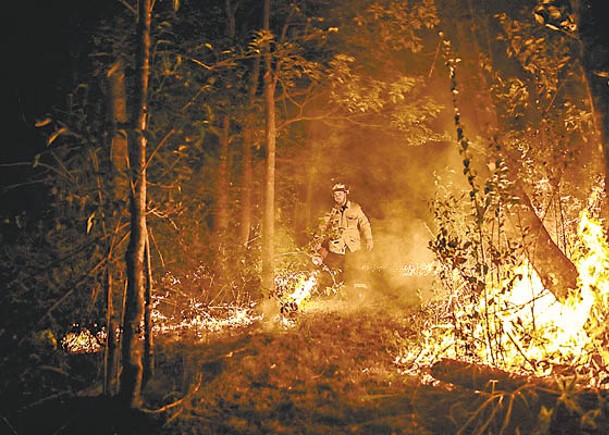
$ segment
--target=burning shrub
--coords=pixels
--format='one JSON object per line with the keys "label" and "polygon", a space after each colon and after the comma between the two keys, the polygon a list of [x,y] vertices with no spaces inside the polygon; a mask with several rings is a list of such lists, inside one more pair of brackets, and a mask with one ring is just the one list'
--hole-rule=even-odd
{"label": "burning shrub", "polygon": [[416,343],[411,343],[407,352],[397,358],[396,362],[405,371],[413,370],[445,357],[485,363],[513,372],[544,376],[552,374],[578,374],[578,382],[604,388],[608,379],[609,354],[606,350],[608,339],[606,321],[609,311],[609,247],[601,225],[585,212],[581,215],[574,257],[579,274],[579,290],[570,294],[565,301],[559,301],[544,287],[535,271],[525,262],[510,270],[503,282],[488,281],[480,295],[459,289],[445,302],[432,308],[433,320],[426,324]]}

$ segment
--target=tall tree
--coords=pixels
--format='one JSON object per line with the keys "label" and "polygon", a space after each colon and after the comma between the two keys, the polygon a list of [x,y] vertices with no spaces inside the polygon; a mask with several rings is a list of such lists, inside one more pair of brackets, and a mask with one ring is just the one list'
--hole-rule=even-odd
{"label": "tall tree", "polygon": [[[216,186],[215,216],[214,221],[215,231],[217,234],[216,238],[222,245],[225,241],[226,231],[229,225],[229,190],[230,182],[229,159],[229,150],[231,135],[231,116],[229,112],[231,108],[228,104],[220,118],[221,126],[217,130],[217,134],[219,142],[219,153],[218,158],[219,162]],[[233,45],[236,34],[236,29],[235,8],[230,0],[225,0],[225,6],[226,24],[225,35],[229,40],[229,44]]]}
{"label": "tall tree", "polygon": [[121,200],[127,197],[128,189],[127,180],[128,158],[128,138],[127,125],[128,121],[127,100],[127,96],[125,78],[125,72],[123,63],[119,60],[113,64],[107,72],[109,92],[112,133],[110,154],[110,158],[112,166],[112,174],[115,199]]}
{"label": "tall tree", "polygon": [[[110,68],[107,73],[109,93],[109,103],[112,134],[110,148],[111,173],[114,203],[119,203],[126,199],[128,195],[128,139],[127,125],[128,121],[127,100],[127,95],[125,79],[125,73],[122,61],[117,61]],[[114,318],[112,257],[114,256],[114,247],[115,239],[114,235],[109,239],[105,283],[106,316],[107,334],[106,339],[104,369],[104,393],[108,395],[112,394],[110,387],[114,374],[114,367],[116,347],[115,335],[111,332],[115,330]]]}
{"label": "tall tree", "polygon": [[253,185],[252,148],[254,143],[256,107],[256,97],[258,89],[261,66],[261,59],[259,54],[256,54],[251,67],[251,75],[248,90],[248,105],[243,136],[242,177],[241,183],[240,218],[239,224],[240,226],[240,235],[239,239],[240,243],[243,247],[247,247],[250,237],[252,217],[252,197]]}
{"label": "tall tree", "polygon": [[265,166],[266,170],[264,192],[263,231],[262,260],[262,285],[263,291],[272,291],[274,287],[274,244],[275,222],[275,170],[276,148],[276,118],[275,93],[277,78],[273,68],[272,36],[270,28],[271,4],[270,0],[265,0],[263,14],[263,30],[268,38],[265,45],[263,54],[264,62],[264,73],[263,77],[264,87],[265,129],[266,161]]}
{"label": "tall tree", "polygon": [[146,219],[146,175],[147,153],[148,85],[150,70],[151,31],[152,5],[151,0],[140,0],[138,4],[138,17],[137,28],[138,46],[136,68],[136,116],[134,116],[132,128],[134,136],[129,145],[129,154],[131,165],[131,235],[126,255],[127,273],[127,288],[122,343],[122,360],[123,366],[120,382],[119,398],[126,406],[134,408],[141,406],[141,392],[143,379],[145,294],[146,290],[146,251],[147,230]]}

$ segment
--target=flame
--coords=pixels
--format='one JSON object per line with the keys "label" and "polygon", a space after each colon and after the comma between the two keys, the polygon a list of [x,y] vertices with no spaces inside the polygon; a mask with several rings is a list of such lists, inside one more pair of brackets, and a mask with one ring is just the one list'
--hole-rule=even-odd
{"label": "flame", "polygon": [[279,300],[281,304],[281,313],[286,313],[298,311],[311,296],[317,287],[318,282],[317,271],[311,272],[302,272],[304,271],[290,272],[286,271],[275,276],[275,295]]}
{"label": "flame", "polygon": [[[254,303],[244,305],[230,304],[218,306],[212,306],[196,299],[188,300],[185,308],[169,310],[161,309],[162,304],[173,308],[172,297],[167,293],[158,293],[153,295],[153,308],[151,313],[152,331],[155,336],[163,336],[168,339],[178,340],[185,339],[197,341],[205,338],[212,334],[219,334],[249,326],[261,320],[264,315],[256,312]],[[279,299],[281,306],[281,316],[278,320],[285,326],[290,326],[291,319],[287,317],[292,313],[298,311],[311,296],[318,285],[317,271],[311,272],[283,272],[275,278],[277,292],[275,296]],[[88,328],[83,327],[67,333],[62,340],[62,347],[69,353],[96,353],[102,351],[105,343],[106,335],[105,329],[94,335]],[[117,331],[117,338],[121,334]]]}
{"label": "flame", "polygon": [[[561,303],[543,286],[539,277],[529,264],[525,262],[513,270],[514,280],[497,285],[487,284],[485,293],[469,305],[453,298],[444,307],[453,313],[432,320],[424,328],[418,339],[420,345],[411,346],[394,360],[404,373],[418,371],[441,357],[467,359],[492,365],[515,372],[546,376],[556,372],[558,368],[567,366],[575,373],[586,376],[589,385],[601,386],[609,377],[606,367],[609,362],[609,352],[606,345],[607,328],[606,324],[609,305],[609,247],[601,224],[584,211],[580,216],[576,242],[577,248],[573,259],[579,275],[578,291],[572,293]],[[476,312],[480,317],[472,331],[458,331],[454,324]],[[462,340],[467,340],[469,355],[463,356]]]}
{"label": "flame", "polygon": [[416,263],[412,264],[408,263],[403,265],[399,270],[401,276],[413,277],[422,276],[429,276],[433,274],[435,270],[436,266],[435,262],[429,262],[425,263]]}
{"label": "flame", "polygon": [[[245,327],[250,325],[261,319],[261,315],[254,312],[255,304],[240,306],[234,305],[210,306],[196,300],[191,300],[187,307],[170,315],[163,314],[158,308],[159,302],[167,298],[166,296],[157,295],[153,297],[155,304],[151,314],[152,322],[152,332],[157,337],[162,336],[171,340],[187,339],[196,341],[205,338],[210,334],[221,333]],[[106,338],[106,332],[105,327],[95,334],[88,327],[79,327],[78,329],[66,333],[61,341],[62,347],[69,354],[88,354],[101,352],[105,348]],[[117,328],[115,332],[115,339],[120,339],[120,332]]]}
{"label": "flame", "polygon": [[158,336],[163,336],[174,339],[187,338],[197,340],[201,339],[212,333],[220,333],[248,326],[261,319],[261,315],[254,313],[255,305],[234,305],[210,306],[194,299],[189,301],[188,307],[170,315],[163,314],[158,307],[152,310],[153,333]]}

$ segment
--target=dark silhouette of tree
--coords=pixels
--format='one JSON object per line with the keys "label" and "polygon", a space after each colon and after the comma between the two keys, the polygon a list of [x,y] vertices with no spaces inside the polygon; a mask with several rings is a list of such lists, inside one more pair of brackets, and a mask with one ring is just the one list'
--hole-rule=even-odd
{"label": "dark silhouette of tree", "polygon": [[127,406],[136,408],[141,405],[141,396],[144,368],[144,329],[146,282],[146,241],[147,237],[146,214],[146,189],[147,141],[146,135],[148,118],[148,83],[150,71],[151,26],[152,6],[151,0],[139,0],[138,11],[138,47],[136,67],[136,112],[132,126],[134,137],[130,142],[129,153],[131,168],[131,234],[126,256],[127,272],[127,287],[122,342],[122,373],[120,379],[119,399]]}
{"label": "dark silhouette of tree", "polygon": [[275,170],[276,148],[276,122],[275,93],[277,82],[277,76],[273,67],[272,58],[272,35],[270,29],[271,5],[270,0],[265,0],[263,16],[263,30],[268,39],[265,44],[263,53],[264,65],[264,72],[263,76],[264,86],[265,130],[265,140],[266,152],[263,223],[262,270],[261,280],[263,292],[270,293],[274,288],[274,246],[275,224]]}

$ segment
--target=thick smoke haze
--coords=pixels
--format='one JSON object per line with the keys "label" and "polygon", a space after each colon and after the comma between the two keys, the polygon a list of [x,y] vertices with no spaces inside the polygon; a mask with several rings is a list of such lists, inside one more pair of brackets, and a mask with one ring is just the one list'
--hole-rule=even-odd
{"label": "thick smoke haze", "polygon": [[329,211],[333,204],[331,187],[334,182],[345,182],[351,186],[350,199],[360,204],[371,222],[375,246],[373,250],[365,253],[363,269],[373,284],[369,286],[368,297],[382,296],[394,301],[397,305],[419,303],[420,297],[427,298],[432,290],[433,275],[429,267],[433,259],[433,254],[427,246],[435,231],[433,219],[429,206],[439,182],[464,187],[466,182],[459,171],[461,163],[456,145],[451,139],[450,113],[446,108],[446,114],[438,124],[437,133],[445,136],[446,140],[429,142],[419,146],[408,146],[398,137],[381,134],[373,134],[365,130],[336,131],[326,130],[327,135],[323,142],[323,163],[317,165],[310,226],[316,227],[321,216]]}

